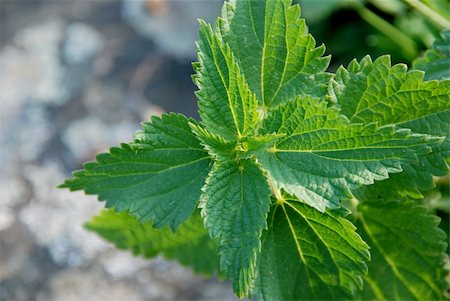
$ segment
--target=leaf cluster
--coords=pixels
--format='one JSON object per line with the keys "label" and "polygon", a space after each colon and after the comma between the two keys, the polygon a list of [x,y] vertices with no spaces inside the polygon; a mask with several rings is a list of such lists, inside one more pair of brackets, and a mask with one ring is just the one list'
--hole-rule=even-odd
{"label": "leaf cluster", "polygon": [[[221,16],[213,27],[200,20],[198,62],[194,64],[200,122],[177,114],[170,114],[152,118],[135,137],[134,141],[97,156],[96,162],[88,163],[61,186],[97,195],[110,209],[88,223],[87,227],[121,247],[150,258],[159,253],[191,266],[198,272],[221,274],[232,281],[234,291],[240,297],[250,297],[255,292],[261,300],[342,300],[346,299],[409,300],[442,299],[446,284],[442,260],[445,249],[445,234],[437,228],[438,219],[412,199],[422,199],[422,192],[433,188],[433,176],[447,175],[450,150],[448,127],[450,116],[450,82],[448,75],[428,66],[422,71],[408,71],[405,65],[391,65],[388,55],[372,61],[369,56],[340,68],[333,74],[326,72],[331,57],[324,56],[325,46],[317,46],[300,15],[300,7],[287,0],[271,1],[238,0],[225,2]],[[450,63],[439,41],[434,50],[416,64],[417,69],[429,65],[436,59]]]}

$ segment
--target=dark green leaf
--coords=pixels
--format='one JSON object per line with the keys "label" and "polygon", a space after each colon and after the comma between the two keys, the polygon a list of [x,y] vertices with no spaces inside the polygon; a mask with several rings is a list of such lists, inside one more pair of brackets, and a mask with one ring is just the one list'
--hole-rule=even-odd
{"label": "dark green leaf", "polygon": [[416,59],[413,63],[414,68],[420,70],[425,71],[425,80],[431,80],[450,79],[450,30],[446,30],[441,33],[441,38],[437,39],[434,43],[431,50],[428,50],[423,57]]}
{"label": "dark green leaf", "polygon": [[139,255],[148,258],[161,254],[168,259],[175,259],[184,265],[189,266],[196,272],[206,274],[215,274],[219,273],[219,259],[217,255],[217,244],[209,238],[207,231],[203,226],[203,223],[199,213],[195,212],[189,219],[181,224],[174,233],[168,226],[158,229],[153,227],[152,222],[141,223],[134,217],[125,212],[118,213],[112,210],[104,210],[100,215],[93,218],[93,219],[85,225],[90,230],[95,232],[107,240],[115,244],[117,248],[122,249],[129,250],[135,255]]}
{"label": "dark green leaf", "polygon": [[199,99],[199,112],[203,123],[208,130],[214,134],[220,135],[229,140],[235,140],[244,137],[253,133],[259,120],[258,106],[258,102],[255,96],[250,90],[240,70],[228,45],[226,45],[214,35],[209,25],[200,21],[200,26],[198,46],[198,53],[199,63],[194,66],[197,73],[194,77],[195,82],[199,88],[197,95]]}
{"label": "dark green leaf", "polygon": [[200,205],[205,222],[211,236],[218,241],[221,268],[232,281],[234,290],[239,297],[249,296],[255,277],[257,257],[261,248],[260,238],[262,230],[266,228],[266,221],[270,203],[270,191],[265,177],[260,169],[252,160],[242,160],[238,163],[233,161],[221,163],[215,166],[208,178],[201,199]]}
{"label": "dark green leaf", "polygon": [[287,200],[275,205],[269,215],[269,229],[263,234],[263,245],[259,265],[259,275],[258,282],[261,300],[291,301],[296,300],[344,300],[363,285],[362,276],[368,271],[365,262],[369,260],[369,254],[368,247],[355,231],[355,227],[347,220],[335,212],[329,211],[322,213],[311,207],[295,200]]}
{"label": "dark green leaf", "polygon": [[376,180],[386,179],[390,173],[401,172],[401,164],[417,160],[417,154],[429,153],[430,149],[427,145],[434,140],[426,136],[412,134],[406,130],[396,131],[391,127],[378,127],[373,123],[365,126],[358,124],[350,124],[346,118],[340,116],[337,109],[327,107],[327,102],[305,97],[286,103],[273,112],[266,120],[262,129],[262,134],[275,133],[286,135],[277,141],[274,146],[257,155],[259,161],[266,168],[276,185],[321,211],[327,207],[338,208],[340,200],[351,198],[350,189],[358,186],[371,184]]}
{"label": "dark green leaf", "polygon": [[364,290],[358,296],[358,300],[400,301],[411,300],[443,300],[443,293],[446,286],[444,278],[446,273],[443,267],[443,258],[446,247],[446,234],[437,227],[439,220],[436,216],[429,214],[424,207],[411,202],[387,202],[375,201],[373,202],[364,202],[359,205],[359,217],[357,225],[363,238],[371,247],[372,260],[369,266],[369,273],[365,278]]}
{"label": "dark green leaf", "polygon": [[68,188],[72,190],[83,190],[88,194],[97,194],[100,200],[105,200],[107,208],[113,208],[117,211],[128,211],[142,221],[151,220],[157,228],[167,224],[174,229],[189,217],[196,207],[200,196],[202,187],[210,168],[210,158],[190,129],[189,122],[195,123],[194,119],[189,119],[181,115],[172,114],[159,117],[153,117],[151,123],[145,123],[142,131],[137,134],[135,142],[128,144],[122,144],[120,148],[111,148],[109,153],[97,155],[96,162],[85,163],[84,170],[75,172],[73,179],[67,180],[61,187]]}
{"label": "dark green leaf", "polygon": [[224,42],[229,44],[240,66],[251,89],[256,95],[261,105],[268,108],[273,107],[298,95],[309,95],[321,97],[327,93],[327,88],[331,75],[325,72],[331,57],[323,57],[326,48],[322,45],[316,48],[314,38],[308,34],[308,30],[304,20],[300,18],[300,9],[299,5],[291,6],[292,0],[273,1],[269,0],[242,0],[225,3],[222,14],[218,21],[217,30]]}
{"label": "dark green leaf", "polygon": [[442,145],[434,147],[433,153],[421,157],[419,162],[411,164],[412,168],[404,176],[414,179],[412,190],[419,188],[425,190],[433,188],[432,175],[444,175],[449,171],[445,159],[450,157],[450,137],[449,133],[450,115],[450,80],[423,82],[423,72],[417,71],[407,72],[406,66],[401,64],[392,67],[388,56],[384,56],[372,62],[370,57],[366,57],[358,63],[355,59],[348,67],[348,71],[341,67],[337,72],[334,87],[337,104],[342,108],[341,112],[353,122],[360,122],[365,123],[376,122],[380,125],[395,125],[399,127],[409,129],[416,133],[422,133],[435,136],[446,137]]}

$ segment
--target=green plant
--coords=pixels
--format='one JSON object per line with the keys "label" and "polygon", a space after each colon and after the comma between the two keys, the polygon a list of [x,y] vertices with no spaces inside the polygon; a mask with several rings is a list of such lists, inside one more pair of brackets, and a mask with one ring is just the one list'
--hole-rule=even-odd
{"label": "green plant", "polygon": [[[262,300],[436,300],[444,298],[446,270],[443,265],[446,234],[437,227],[440,220],[414,199],[423,199],[422,192],[433,188],[433,176],[447,175],[450,144],[448,129],[450,118],[450,83],[448,71],[442,80],[424,81],[423,71],[410,71],[402,64],[392,66],[387,55],[372,61],[370,57],[352,61],[347,68],[340,67],[335,75],[326,72],[330,60],[323,45],[318,47],[300,16],[300,7],[287,0],[273,1],[238,0],[225,3],[221,16],[213,28],[201,21],[198,45],[199,62],[194,64],[201,122],[176,114],[153,117],[135,137],[134,141],[98,155],[95,162],[87,163],[61,186],[75,190],[83,189],[87,194],[97,194],[109,209],[88,223],[87,227],[124,248],[147,257],[160,253],[192,267],[196,272],[220,274],[231,280],[235,292],[240,298],[256,293]],[[436,57],[449,63],[448,50],[435,55],[431,52],[417,66],[429,66]]]}
{"label": "green plant", "polygon": [[[299,2],[302,8],[302,14],[308,23],[311,31],[316,39],[326,43],[329,52],[333,53],[333,65],[340,63],[346,63],[356,57],[360,58],[369,53],[378,56],[385,53],[390,53],[393,61],[411,63],[423,49],[429,48],[433,42],[439,35],[440,31],[450,27],[450,8],[448,0],[364,0],[319,0],[322,4],[326,1],[326,5],[320,5],[317,0],[293,0]],[[329,34],[329,28],[333,26],[333,35]]]}

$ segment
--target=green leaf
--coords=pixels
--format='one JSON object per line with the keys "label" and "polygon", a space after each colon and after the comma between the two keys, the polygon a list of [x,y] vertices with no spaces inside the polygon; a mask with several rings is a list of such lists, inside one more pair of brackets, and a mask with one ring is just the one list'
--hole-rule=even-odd
{"label": "green leaf", "polygon": [[201,142],[205,149],[209,153],[211,157],[218,161],[225,161],[230,160],[235,158],[236,153],[238,150],[238,145],[236,141],[230,141],[226,140],[220,136],[212,133],[200,125],[192,123],[190,125],[193,132]]}
{"label": "green leaf", "polygon": [[434,43],[431,50],[428,50],[423,57],[416,59],[413,63],[414,68],[425,72],[425,80],[429,80],[450,79],[450,30],[446,30],[441,33],[441,38],[437,39]]}
{"label": "green leaf", "polygon": [[418,200],[423,198],[423,195],[417,186],[416,180],[419,176],[415,170],[411,165],[404,165],[402,173],[391,174],[388,179],[381,181],[376,181],[373,185],[364,186],[352,191],[352,192],[357,199],[364,200],[369,198],[374,199],[380,199],[392,201],[395,200],[407,200],[414,199]]}
{"label": "green leaf", "polygon": [[274,133],[270,134],[247,137],[241,141],[240,146],[243,151],[237,155],[239,158],[243,158],[247,159],[250,158],[254,158],[257,154],[265,149],[270,147],[277,141],[285,135],[283,134],[275,134]]}
{"label": "green leaf", "polygon": [[242,138],[239,142],[232,141],[228,141],[217,135],[210,132],[201,126],[196,124],[191,124],[192,130],[210,155],[216,160],[221,162],[224,161],[244,159],[249,159],[263,149],[269,147],[277,140],[283,136],[283,135],[272,134],[260,136],[251,136]]}
{"label": "green leaf", "polygon": [[326,48],[322,45],[316,48],[314,38],[308,34],[308,30],[304,20],[300,18],[300,9],[298,5],[291,6],[292,0],[271,1],[267,0],[254,1],[250,0],[225,2],[221,18],[218,19],[216,30],[225,43],[229,44],[250,87],[263,107],[273,107],[298,95],[310,95],[321,97],[327,93],[327,88],[331,75],[325,72],[331,57],[323,57]]}
{"label": "green leaf", "polygon": [[[423,82],[423,72],[417,71],[407,72],[406,66],[402,64],[391,66],[389,55],[381,57],[374,62],[367,56],[360,63],[353,61],[346,70],[342,66],[337,72],[334,85],[333,85],[337,103],[341,108],[341,113],[349,118],[351,122],[360,122],[365,123],[376,122],[380,125],[394,124],[398,126],[411,129],[415,132],[438,136],[448,136],[448,125],[450,121],[450,80]],[[450,143],[448,137],[445,143]]]}
{"label": "green leaf", "polygon": [[203,226],[203,222],[200,216],[199,212],[194,212],[190,218],[181,224],[174,233],[168,226],[158,229],[153,227],[152,222],[141,223],[134,217],[125,212],[118,213],[112,210],[103,210],[101,214],[95,217],[86,224],[86,228],[98,234],[105,239],[115,244],[117,248],[131,251],[135,255],[139,255],[147,258],[151,258],[161,254],[168,259],[173,259],[178,261],[182,264],[191,267],[195,272],[205,274],[219,274],[219,259],[217,255],[217,244],[209,238],[207,231]]}
{"label": "green leaf", "polygon": [[239,162],[231,161],[218,164],[213,169],[206,182],[199,207],[202,208],[202,215],[205,221],[205,225],[213,239],[217,240],[219,244],[220,264],[221,268],[232,281],[234,290],[239,297],[249,296],[255,277],[257,257],[261,248],[260,238],[262,230],[266,227],[266,221],[270,203],[270,191],[265,177],[254,161],[242,160]]}
{"label": "green leaf", "polygon": [[317,0],[301,0],[295,2],[300,2],[302,14],[305,19],[311,24],[314,23],[314,24],[322,22],[326,19],[333,13],[344,7],[349,6],[349,0],[328,0],[319,6]]}
{"label": "green leaf", "polygon": [[197,91],[199,110],[202,122],[209,131],[215,134],[220,135],[229,140],[239,139],[253,133],[259,120],[258,106],[258,102],[255,96],[250,90],[238,66],[228,45],[223,44],[212,31],[210,26],[200,20],[200,26],[198,46],[198,53],[199,63],[194,65],[197,73],[194,77],[195,82],[200,89]]}
{"label": "green leaf", "polygon": [[268,219],[269,228],[264,234],[262,239],[263,243],[259,264],[259,273],[258,284],[260,288],[260,299],[265,300],[290,301],[295,300],[343,300],[362,287],[362,276],[368,271],[365,263],[370,257],[368,247],[355,231],[355,227],[346,219],[335,212],[329,211],[322,213],[307,205],[295,200],[286,200],[273,206]]}
{"label": "green leaf", "polygon": [[[376,122],[380,125],[393,124],[401,126],[405,124],[426,127],[424,126],[435,120],[439,129],[438,133],[442,133],[441,124],[437,117],[430,119],[433,115],[448,114],[450,109],[450,80],[423,82],[423,72],[417,71],[407,72],[407,66],[400,63],[391,67],[390,56],[383,56],[372,62],[370,57],[366,56],[359,63],[355,60],[351,62],[347,70],[341,66],[337,72],[333,86],[337,102],[341,109],[342,114],[349,118],[351,122],[360,122],[365,123]],[[433,135],[437,134],[433,128],[428,128]]]}
{"label": "green leaf", "polygon": [[141,221],[151,220],[156,228],[168,224],[174,229],[189,217],[196,207],[201,193],[201,189],[208,173],[211,169],[209,155],[202,147],[188,125],[196,121],[177,114],[171,114],[160,117],[152,117],[152,123],[144,123],[142,131],[137,134],[135,142],[128,144],[122,144],[120,148],[111,148],[109,153],[101,154],[96,157],[97,161],[84,164],[84,170],[78,171],[73,174],[73,179],[68,180],[60,186],[72,190],[83,190],[88,194],[97,194],[100,200],[106,200],[106,207],[113,208],[117,211],[129,211],[131,215],[135,216]]}
{"label": "green leaf", "polygon": [[364,300],[396,301],[413,300],[444,300],[443,293],[446,287],[445,280],[446,273],[443,267],[443,258],[446,247],[446,234],[438,228],[439,218],[428,213],[425,208],[412,202],[382,202],[378,201],[364,202],[359,205],[359,217],[357,225],[363,238],[371,247],[372,260],[369,266],[369,273],[365,278],[364,290],[359,294],[357,299]]}
{"label": "green leaf", "polygon": [[412,169],[404,176],[415,178],[415,185],[422,189],[427,190],[433,188],[432,175],[444,175],[449,171],[445,159],[450,157],[450,138],[448,128],[450,121],[450,80],[423,82],[423,72],[417,71],[407,72],[406,66],[401,64],[391,66],[389,56],[383,56],[372,62],[370,57],[366,57],[359,62],[353,61],[346,70],[342,66],[337,72],[334,85],[333,85],[337,103],[341,108],[341,112],[353,122],[360,122],[365,123],[376,122],[380,125],[394,124],[399,127],[411,129],[413,132],[446,137],[443,144],[434,148],[432,153],[422,157],[420,162],[412,164]]}
{"label": "green leaf", "polygon": [[258,159],[275,181],[276,186],[283,189],[322,212],[326,207],[338,208],[340,200],[351,199],[350,188],[371,184],[376,180],[386,179],[390,173],[396,173],[401,171],[401,164],[417,160],[417,154],[427,153],[431,149],[426,145],[435,139],[426,136],[411,134],[408,130],[394,131],[393,126],[378,127],[373,123],[364,126],[360,124],[350,124],[346,118],[341,116],[336,108],[328,108],[326,102],[306,97],[283,104],[266,119],[261,130],[261,134],[276,133],[287,135],[276,142],[274,146],[259,154]]}

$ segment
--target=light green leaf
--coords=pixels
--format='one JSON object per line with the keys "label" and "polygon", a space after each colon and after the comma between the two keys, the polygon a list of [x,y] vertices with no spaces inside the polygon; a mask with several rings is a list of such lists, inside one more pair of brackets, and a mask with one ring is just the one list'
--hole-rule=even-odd
{"label": "light green leaf", "polygon": [[208,152],[215,160],[220,161],[225,161],[230,160],[235,158],[236,153],[238,150],[238,145],[236,141],[228,141],[218,135],[212,133],[200,125],[195,123],[190,124],[193,132],[201,142],[201,143]]}
{"label": "light green leaf", "polygon": [[414,68],[425,72],[425,80],[431,80],[450,79],[450,30],[446,30],[441,33],[441,38],[437,39],[434,43],[431,50],[428,50],[423,57],[416,59],[413,63]]}
{"label": "light green leaf", "polygon": [[196,121],[177,114],[171,114],[160,117],[153,117],[151,123],[144,123],[142,131],[137,134],[135,142],[128,144],[122,144],[120,148],[111,148],[109,153],[101,154],[96,157],[97,161],[84,164],[84,170],[75,172],[72,179],[66,181],[61,187],[73,190],[83,190],[88,194],[97,194],[99,200],[106,200],[106,207],[113,208],[117,211],[129,211],[131,215],[135,216],[141,221],[151,220],[156,228],[168,224],[174,229],[189,217],[196,207],[201,193],[201,189],[208,173],[211,169],[209,156],[191,130],[189,124]]}
{"label": "light green leaf", "polygon": [[363,290],[356,299],[363,300],[395,301],[414,300],[420,301],[425,300],[444,300],[443,295],[446,286],[444,280],[446,273],[443,268],[443,258],[446,247],[446,234],[438,228],[439,218],[428,213],[425,208],[412,202],[383,202],[375,199],[373,202],[364,202],[359,205],[359,217],[357,225],[363,238],[371,247],[372,260],[369,264],[369,273],[365,277],[365,284]]}
{"label": "light green leaf", "polygon": [[355,227],[346,219],[335,212],[329,211],[322,213],[307,205],[295,200],[286,200],[274,206],[269,214],[269,229],[265,231],[262,239],[263,243],[259,264],[259,275],[258,282],[260,289],[259,296],[261,300],[291,301],[296,300],[343,300],[362,287],[362,276],[368,271],[365,263],[370,257],[368,247],[355,231]]}
{"label": "light green leaf", "polygon": [[258,102],[255,96],[249,89],[228,45],[226,45],[221,41],[213,33],[210,26],[201,21],[200,25],[198,47],[198,53],[199,63],[194,65],[197,73],[194,77],[195,82],[200,89],[197,91],[199,110],[202,122],[209,131],[215,134],[223,136],[226,140],[235,140],[253,133],[259,120],[258,106]]}
{"label": "light green leaf", "polygon": [[337,72],[334,85],[333,85],[337,103],[341,108],[341,112],[353,122],[360,122],[365,123],[376,122],[380,125],[394,124],[399,127],[411,129],[413,132],[445,137],[444,143],[434,148],[432,153],[422,157],[418,163],[412,163],[412,169],[405,176],[414,178],[416,187],[425,190],[433,188],[432,175],[445,175],[449,170],[445,159],[450,157],[450,138],[448,127],[450,120],[450,80],[423,82],[423,72],[417,71],[407,72],[406,66],[401,64],[391,66],[389,56],[383,56],[372,62],[370,57],[366,57],[359,62],[353,61],[346,70],[342,66]]}
{"label": "light green leaf", "polygon": [[300,9],[299,5],[291,6],[292,0],[273,1],[269,0],[242,0],[240,1],[231,1],[224,4],[222,15],[217,24],[216,30],[221,36],[224,42],[229,44],[250,87],[263,107],[273,107],[298,95],[310,95],[321,97],[327,93],[327,88],[331,75],[325,72],[331,57],[323,57],[326,48],[322,45],[316,48],[314,38],[309,34],[304,20],[300,18]]}
{"label": "light green leaf", "polygon": [[217,240],[219,244],[220,264],[221,268],[232,281],[235,293],[240,297],[249,296],[255,277],[257,257],[261,248],[260,238],[262,230],[266,228],[266,221],[270,203],[270,191],[265,177],[254,161],[242,160],[238,162],[232,161],[217,164],[207,179],[199,207],[202,208],[202,215],[205,221],[205,225],[209,232],[211,237]]}
{"label": "light green leaf", "polygon": [[139,255],[147,258],[151,258],[161,254],[168,259],[173,259],[178,261],[182,264],[191,267],[195,272],[205,274],[219,274],[219,259],[217,255],[217,244],[209,238],[207,231],[203,226],[203,222],[198,212],[194,212],[190,218],[181,224],[174,233],[168,226],[158,229],[153,227],[151,222],[140,223],[137,219],[126,212],[122,212],[118,213],[113,210],[103,210],[101,214],[95,217],[86,224],[86,228],[98,234],[105,239],[115,244],[117,248],[131,251],[135,255]]}
{"label": "light green leaf", "polygon": [[240,158],[253,158],[260,152],[267,148],[269,148],[278,140],[284,136],[284,134],[275,134],[274,133],[270,134],[247,137],[241,141],[240,146],[243,151],[237,155]]}
{"label": "light green leaf", "polygon": [[216,160],[221,162],[224,161],[244,159],[249,159],[264,148],[266,148],[270,146],[283,135],[272,134],[260,136],[254,136],[244,137],[239,141],[228,141],[219,136],[212,133],[200,125],[196,124],[190,124],[193,131],[201,143],[212,157]]}
{"label": "light green leaf", "polygon": [[282,133],[287,135],[276,142],[274,146],[256,156],[274,180],[277,187],[283,189],[321,211],[327,207],[338,208],[340,200],[351,198],[350,188],[371,184],[376,180],[386,179],[390,173],[396,173],[402,171],[401,164],[417,160],[417,154],[422,154],[430,151],[429,143],[433,144],[434,138],[422,135],[411,134],[408,130],[394,131],[393,127],[378,127],[373,123],[364,126],[360,124],[350,124],[346,118],[341,116],[336,108],[328,108],[326,102],[311,98],[305,97],[286,103],[273,112],[265,121],[261,130],[262,134],[275,133]]}

